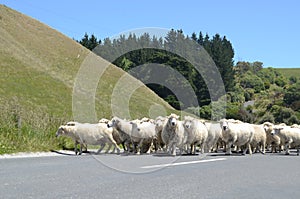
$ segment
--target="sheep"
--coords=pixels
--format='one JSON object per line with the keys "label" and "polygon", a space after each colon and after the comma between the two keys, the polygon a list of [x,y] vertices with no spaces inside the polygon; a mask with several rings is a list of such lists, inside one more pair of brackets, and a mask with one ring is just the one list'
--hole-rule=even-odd
{"label": "sheep", "polygon": [[184,146],[184,143],[186,143],[187,135],[184,128],[182,121],[179,121],[179,116],[175,114],[171,114],[167,119],[164,124],[164,126],[162,132],[162,139],[165,144],[166,144],[169,155],[176,156],[176,147],[179,147],[180,149],[180,155],[182,152],[182,150]]}
{"label": "sheep", "polygon": [[143,117],[140,121],[140,123],[147,122],[149,122],[154,123],[155,121],[153,119],[145,117]]}
{"label": "sheep", "polygon": [[159,116],[155,119],[154,124],[155,122],[155,129],[156,135],[153,141],[154,142],[155,152],[156,152],[160,149],[166,149],[164,148],[165,144],[162,139],[162,132],[164,125],[165,120],[168,118],[160,116]]}
{"label": "sheep", "polygon": [[136,148],[137,154],[140,154],[142,146],[144,146],[144,151],[146,148],[146,153],[150,153],[150,151],[153,141],[154,136],[155,138],[155,127],[154,123],[150,122],[130,122],[131,126],[132,124],[131,138],[134,143],[138,143],[137,147]]}
{"label": "sheep", "polygon": [[[113,138],[117,144],[118,145],[122,144],[122,140],[121,140],[119,132],[114,128],[112,128],[112,134]],[[98,123],[101,123],[105,125],[103,126],[107,126],[107,128],[111,128],[109,127],[108,127],[108,123],[111,121],[105,118],[101,118],[103,119],[100,119]],[[112,145],[113,144],[110,144],[106,152],[107,153],[110,149]],[[113,154],[115,151],[115,147],[112,152]]]}
{"label": "sheep", "polygon": [[277,153],[277,146],[279,149],[279,153],[281,150],[281,144],[282,146],[280,138],[278,135],[271,135],[272,129],[273,131],[274,124],[269,122],[264,122],[263,125],[263,127],[266,133],[266,147],[271,146],[271,153],[273,153],[273,152]]}
{"label": "sheep", "polygon": [[82,154],[82,147],[84,144],[97,145],[102,145],[96,153],[100,153],[103,148],[105,143],[108,142],[113,144],[115,148],[117,148],[119,154],[120,150],[120,149],[117,145],[112,136],[112,130],[107,128],[106,125],[100,124],[81,123],[77,122],[70,122],[66,124],[68,125],[61,125],[56,133],[56,137],[60,136],[61,135],[70,137],[74,140],[75,144],[75,154],[77,155],[78,151],[77,150],[77,144],[80,144],[80,150],[79,155]]}
{"label": "sheep", "polygon": [[218,149],[218,147],[216,146],[219,141],[221,141],[221,138],[222,130],[219,123],[212,122],[206,121],[205,120],[204,124],[206,127],[208,131],[208,136],[206,141],[206,145],[207,149],[205,150],[214,150],[214,146],[215,147],[215,151],[219,150]]}
{"label": "sheep", "polygon": [[288,126],[281,126],[277,125],[279,126],[274,126],[271,132],[271,135],[278,135],[280,138],[285,144],[285,154],[288,155],[290,154],[289,147],[290,149],[290,145],[297,146],[297,155],[299,156],[300,137],[300,129],[298,128],[292,128]]}
{"label": "sheep", "polygon": [[259,125],[253,124],[252,125],[254,129],[254,135],[251,144],[254,150],[254,147],[256,152],[257,148],[262,154],[265,154],[266,140],[267,138],[266,133],[264,129],[263,125]]}
{"label": "sheep", "polygon": [[131,139],[130,136],[132,130],[132,126],[130,123],[130,122],[123,120],[117,117],[113,117],[111,121],[106,125],[109,127],[113,127],[115,131],[116,134],[119,134],[117,135],[115,135],[120,141],[123,147],[124,151],[124,153],[127,152],[127,154],[130,150]]}
{"label": "sheep", "polygon": [[246,123],[234,123],[230,122],[225,119],[224,119],[220,121],[220,125],[222,129],[222,137],[226,144],[226,155],[230,155],[232,154],[231,150],[231,146],[235,144],[238,148],[239,147],[243,145],[246,145],[246,149],[243,151],[243,155],[245,155],[248,149],[250,156],[252,152],[250,144],[253,138],[254,133],[254,129],[250,124]]}
{"label": "sheep", "polygon": [[227,119],[228,122],[238,124],[242,124],[243,122],[239,120],[233,119]]}
{"label": "sheep", "polygon": [[290,127],[293,128],[300,128],[300,125],[296,124],[294,124]]}
{"label": "sheep", "polygon": [[200,149],[201,153],[204,153],[204,149],[206,144],[206,142],[208,135],[208,131],[204,123],[197,119],[190,116],[185,116],[184,119],[183,124],[185,129],[187,133],[187,139],[185,144],[190,145],[191,147],[191,153],[194,154],[195,154],[197,145],[200,145]]}

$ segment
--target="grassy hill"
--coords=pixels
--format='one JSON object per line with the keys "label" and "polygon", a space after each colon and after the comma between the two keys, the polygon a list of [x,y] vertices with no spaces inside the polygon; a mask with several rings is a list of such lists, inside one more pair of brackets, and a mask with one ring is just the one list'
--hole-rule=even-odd
{"label": "grassy hill", "polygon": [[[48,26],[3,5],[0,5],[0,121],[0,154],[10,152],[34,150],[45,150],[56,149],[66,145],[66,140],[62,139],[56,139],[54,134],[60,124],[66,121],[73,119],[72,110],[72,94],[75,81],[80,67],[84,64],[93,64],[92,70],[97,70],[97,67],[102,68],[107,66],[107,62],[89,51],[76,42],[60,33]],[[124,71],[110,64],[104,71],[101,77],[96,90],[95,99],[97,118],[109,118],[113,115],[112,110],[111,101],[115,86],[119,79],[124,75]],[[149,112],[154,105],[162,106],[168,113],[174,110],[170,106],[144,85],[132,92],[129,105],[130,113],[133,118],[148,116]],[[141,84],[139,81],[127,75],[127,83],[133,85]],[[120,92],[119,101],[123,97]]]}
{"label": "grassy hill", "polygon": [[282,74],[288,78],[292,76],[297,77],[299,78],[300,76],[300,68],[277,68],[276,70],[282,73]]}

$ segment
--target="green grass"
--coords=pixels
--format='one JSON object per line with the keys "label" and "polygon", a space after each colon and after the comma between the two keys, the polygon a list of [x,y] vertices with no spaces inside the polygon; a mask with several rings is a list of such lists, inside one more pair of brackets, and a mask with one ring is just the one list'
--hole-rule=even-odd
{"label": "green grass", "polygon": [[276,70],[282,73],[285,77],[290,78],[292,76],[299,78],[300,78],[300,68],[277,68]]}
{"label": "green grass", "polygon": [[[74,83],[78,72],[82,64],[89,55],[97,67],[104,67],[108,64],[103,60],[99,59],[95,59],[96,56],[73,40],[54,30],[46,25],[2,5],[0,5],[0,106],[1,110],[0,115],[0,154],[24,151],[48,151],[52,149],[58,149],[63,147],[70,146],[70,140],[61,138],[57,140],[54,135],[60,124],[73,119],[72,106],[72,95]],[[95,100],[97,116],[98,119],[103,117],[108,118],[112,118],[111,98],[116,84],[125,72],[111,64],[105,71],[101,77],[97,87]],[[146,87],[143,86],[132,92],[129,105],[130,113],[132,118],[147,117],[152,106],[158,104],[165,108],[167,113],[175,111],[167,103]],[[138,82],[133,78],[129,78],[128,84],[134,85]],[[21,126],[18,127],[18,123],[17,118],[21,118]],[[121,93],[118,98],[123,99]]]}

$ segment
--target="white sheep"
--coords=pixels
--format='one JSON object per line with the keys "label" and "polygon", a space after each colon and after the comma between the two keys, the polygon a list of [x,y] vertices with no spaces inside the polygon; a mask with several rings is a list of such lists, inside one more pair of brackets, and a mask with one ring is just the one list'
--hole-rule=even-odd
{"label": "white sheep", "polygon": [[187,138],[185,144],[188,144],[186,145],[191,146],[191,153],[194,154],[196,153],[196,146],[199,145],[200,145],[200,152],[202,153],[207,152],[209,151],[204,151],[205,145],[206,147],[206,142],[208,135],[208,131],[204,123],[197,119],[190,116],[185,116],[184,119],[183,124],[185,129],[187,133]]}
{"label": "white sheep", "polygon": [[267,138],[266,133],[264,129],[263,125],[259,125],[253,124],[252,125],[254,129],[254,135],[251,144],[252,148],[256,150],[254,151],[258,150],[263,154],[265,154],[266,142]]}
{"label": "white sheep", "polygon": [[266,133],[266,145],[267,147],[271,146],[271,153],[275,152],[276,153],[277,153],[277,149],[278,147],[280,153],[281,149],[281,146],[282,144],[279,136],[277,135],[271,135],[272,129],[273,131],[274,124],[269,122],[264,122],[263,125],[263,127]]}
{"label": "white sheep", "polygon": [[299,155],[300,137],[300,129],[298,128],[292,128],[288,126],[282,126],[276,125],[278,126],[274,126],[272,130],[271,135],[278,135],[280,138],[285,144],[285,149],[286,155],[289,155],[290,153],[289,149],[291,145],[298,147],[297,150],[297,155]]}
{"label": "white sheep", "polygon": [[296,124],[294,124],[290,126],[292,127],[290,128],[300,128],[300,125]]}
{"label": "white sheep", "polygon": [[[122,144],[122,140],[121,140],[119,132],[114,128],[109,127],[108,124],[111,121],[105,118],[101,118],[103,119],[100,119],[98,123],[101,123],[108,128],[111,128],[112,130],[112,136],[115,141],[117,144],[118,145]],[[112,144],[109,144],[108,149],[107,147],[106,153],[108,153],[108,152],[112,146]],[[114,153],[116,148],[114,146],[112,153]]]}
{"label": "white sheep", "polygon": [[163,149],[167,149],[163,147],[165,146],[165,144],[162,139],[162,131],[164,126],[165,120],[168,118],[160,116],[159,116],[155,119],[154,124],[155,122],[155,129],[156,135],[153,141],[154,142],[155,152],[158,152],[156,151]]}
{"label": "white sheep", "polygon": [[96,124],[84,123],[74,122],[70,122],[65,125],[60,126],[56,134],[57,137],[61,135],[70,137],[74,140],[75,144],[75,153],[77,156],[77,144],[80,144],[80,150],[79,154],[82,154],[82,147],[84,144],[95,145],[101,145],[101,146],[97,152],[99,154],[104,147],[106,142],[107,143],[112,143],[119,153],[120,149],[117,145],[115,141],[112,136],[112,129],[107,128],[107,126],[103,124]]}
{"label": "white sheep", "polygon": [[145,117],[143,117],[140,121],[140,123],[147,122],[149,122],[154,123],[155,121],[153,119]]}
{"label": "white sheep", "polygon": [[238,147],[245,145],[246,149],[243,151],[243,155],[245,155],[248,149],[250,156],[252,152],[250,144],[253,138],[254,133],[254,129],[251,124],[245,123],[234,123],[230,122],[225,119],[224,119],[220,121],[220,125],[222,129],[222,137],[226,144],[226,155],[230,155],[232,153],[231,150],[231,146],[234,145]]}
{"label": "white sheep", "polygon": [[208,131],[208,136],[206,142],[206,150],[213,150],[217,151],[218,150],[218,146],[217,145],[222,136],[222,130],[219,123],[207,121],[205,121],[204,124],[206,127]]}
{"label": "white sheep", "polygon": [[171,155],[176,156],[176,147],[179,147],[180,149],[180,153],[182,153],[182,150],[184,146],[184,143],[186,143],[187,135],[184,128],[182,121],[179,120],[179,116],[175,114],[171,114],[165,122],[164,125],[162,132],[162,139],[165,144],[166,144],[168,152]]}
{"label": "white sheep", "polygon": [[131,139],[130,136],[132,130],[132,126],[130,123],[130,122],[123,120],[117,117],[113,117],[111,121],[107,124],[108,127],[112,127],[115,129],[115,133],[118,134],[118,139],[120,139],[122,145],[125,153],[126,152],[128,153],[130,150]]}
{"label": "white sheep", "polygon": [[132,126],[132,131],[130,136],[132,141],[135,143],[138,143],[136,148],[137,154],[140,154],[141,150],[142,147],[146,148],[146,153],[150,153],[151,145],[152,147],[153,140],[155,136],[155,127],[154,123],[150,122],[130,122]]}

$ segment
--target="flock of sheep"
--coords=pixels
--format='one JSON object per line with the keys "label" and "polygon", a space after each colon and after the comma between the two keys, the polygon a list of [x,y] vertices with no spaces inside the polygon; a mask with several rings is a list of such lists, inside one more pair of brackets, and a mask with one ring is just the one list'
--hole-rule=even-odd
{"label": "flock of sheep", "polygon": [[250,155],[254,152],[259,152],[264,154],[267,149],[273,152],[281,151],[283,146],[287,156],[290,152],[290,148],[296,148],[299,156],[300,136],[300,127],[297,125],[288,126],[284,124],[275,125],[269,122],[264,123],[259,125],[246,123],[237,120],[229,119],[223,119],[218,122],[206,121],[189,116],[185,116],[183,121],[179,120],[179,115],[173,114],[166,117],[157,117],[154,121],[153,119],[145,118],[138,120],[127,121],[114,116],[112,120],[102,119],[96,124],[73,122],[69,122],[65,125],[60,126],[55,136],[66,136],[72,138],[75,144],[75,154],[78,154],[77,144],[80,144],[80,155],[82,152],[82,147],[89,145],[101,145],[97,153],[101,152],[107,144],[106,154],[109,152],[113,145],[113,154],[117,148],[117,153],[120,153],[120,145],[122,145],[125,153],[133,153],[137,154],[146,153],[155,153],[159,151],[163,151],[173,156],[177,156],[176,149],[179,149],[179,153],[196,154],[198,146],[199,153],[217,152],[221,147],[226,155],[230,155],[233,150],[240,152],[244,155],[248,152]]}

